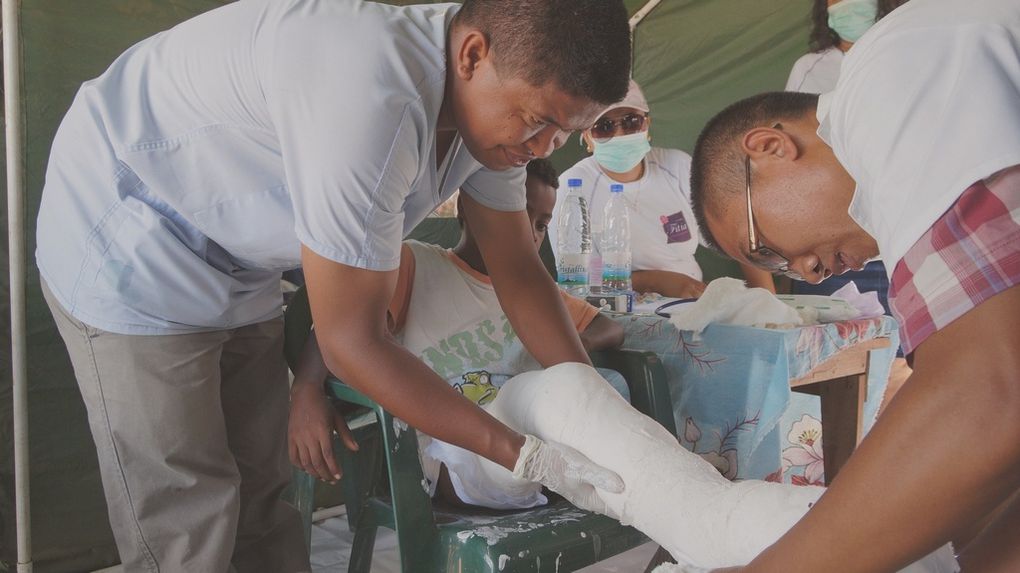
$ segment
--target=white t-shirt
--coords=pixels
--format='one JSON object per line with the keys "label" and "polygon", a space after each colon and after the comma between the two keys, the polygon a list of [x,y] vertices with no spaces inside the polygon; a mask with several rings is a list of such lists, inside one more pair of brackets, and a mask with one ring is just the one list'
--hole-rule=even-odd
{"label": "white t-shirt", "polygon": [[[690,201],[690,156],[681,150],[653,148],[645,158],[645,174],[637,181],[624,184],[624,195],[629,207],[631,235],[632,265],[633,270],[666,270],[684,274],[698,280],[702,279],[702,271],[693,257],[701,239]],[[582,192],[588,201],[592,226],[597,229],[603,227],[604,210],[610,194],[610,185],[616,183],[601,168],[592,156],[582,160],[561,174],[556,206],[548,233],[554,252],[558,251],[556,224],[561,206],[567,194],[568,179],[582,178]]]}
{"label": "white t-shirt", "polygon": [[904,254],[971,184],[1004,168],[1020,163],[1020,36],[1020,3],[1015,0],[929,0],[907,3],[874,25],[846,56],[836,90],[821,97],[818,105],[819,135],[858,184],[849,211],[854,220],[877,241],[890,274]]}
{"label": "white t-shirt", "polygon": [[785,87],[785,91],[820,94],[830,92],[835,86],[840,74],[841,65],[845,54],[835,46],[819,52],[811,52],[802,56],[795,62]]}
{"label": "white t-shirt", "polygon": [[445,87],[445,36],[458,4],[398,7],[374,3],[327,0],[242,0],[208,12],[136,44],[119,57],[103,75],[82,85],[54,140],[39,216],[37,263],[58,301],[80,320],[98,328],[126,334],[157,334],[235,327],[280,315],[279,271],[299,265],[301,243],[327,259],[366,269],[389,270],[398,266],[401,238],[459,186],[487,207],[509,211],[524,210],[523,168],[499,173],[486,170],[463,147],[449,162],[446,180],[436,167],[435,129]]}
{"label": "white t-shirt", "polygon": [[[394,325],[396,339],[466,397],[484,408],[495,398],[503,384],[515,375],[542,368],[516,334],[500,305],[489,277],[476,271],[450,251],[437,246],[407,240],[405,255],[401,259],[396,295],[389,309]],[[500,509],[532,507],[546,502],[540,484],[516,480],[504,469],[478,455],[418,432],[419,451],[430,494],[434,494],[441,464],[445,464],[459,499],[475,505]],[[560,291],[576,330],[583,331],[597,317],[598,311],[583,300],[571,297]]]}

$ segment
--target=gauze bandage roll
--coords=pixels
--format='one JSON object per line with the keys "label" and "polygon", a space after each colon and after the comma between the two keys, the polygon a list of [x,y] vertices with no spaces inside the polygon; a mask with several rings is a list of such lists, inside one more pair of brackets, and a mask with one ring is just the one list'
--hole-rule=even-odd
{"label": "gauze bandage roll", "polygon": [[599,465],[616,472],[624,480],[625,490],[618,494],[600,492],[610,515],[637,528],[668,550],[678,560],[701,567],[718,567],[744,564],[774,542],[802,516],[822,493],[824,489],[753,481],[733,483],[723,478],[712,465],[682,447],[666,429],[628,404],[590,366],[570,363],[520,375],[507,382],[486,410],[516,431],[573,447]]}

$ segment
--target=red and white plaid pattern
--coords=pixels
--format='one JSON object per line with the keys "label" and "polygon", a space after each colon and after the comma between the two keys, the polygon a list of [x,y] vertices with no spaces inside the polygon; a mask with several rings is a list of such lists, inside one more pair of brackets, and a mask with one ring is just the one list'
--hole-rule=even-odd
{"label": "red and white plaid pattern", "polygon": [[900,323],[900,339],[905,355],[913,352],[926,338],[996,294],[1020,283],[1020,164],[976,183],[967,188],[956,202],[910,249],[895,267],[890,283],[889,302],[894,316]]}

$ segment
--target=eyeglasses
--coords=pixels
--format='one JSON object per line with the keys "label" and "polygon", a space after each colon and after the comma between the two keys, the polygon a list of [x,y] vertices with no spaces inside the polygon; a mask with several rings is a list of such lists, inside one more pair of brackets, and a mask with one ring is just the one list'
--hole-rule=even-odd
{"label": "eyeglasses", "polygon": [[594,140],[601,143],[609,140],[618,135],[630,135],[642,131],[647,123],[648,114],[631,113],[619,118],[614,119],[608,118],[600,118],[590,129],[590,134]]}
{"label": "eyeglasses", "polygon": [[746,196],[748,225],[749,251],[752,262],[757,266],[774,274],[779,273],[796,280],[801,281],[805,280],[797,271],[790,269],[790,261],[778,252],[760,243],[756,235],[751,202],[751,184],[750,157],[745,155]]}

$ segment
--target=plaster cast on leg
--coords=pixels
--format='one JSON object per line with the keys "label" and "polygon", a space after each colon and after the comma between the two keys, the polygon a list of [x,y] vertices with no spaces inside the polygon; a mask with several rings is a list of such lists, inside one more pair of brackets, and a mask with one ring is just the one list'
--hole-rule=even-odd
{"label": "plaster cast on leg", "polygon": [[788,530],[820,496],[824,489],[753,481],[730,483],[710,464],[681,446],[676,438],[655,421],[637,411],[607,384],[595,370],[583,364],[563,364],[541,371],[525,373],[507,382],[486,410],[518,432],[532,434],[544,440],[564,443],[587,455],[592,461],[618,473],[627,485],[622,494],[601,493],[612,516],[635,527],[668,550],[677,560],[706,568],[746,564]]}

